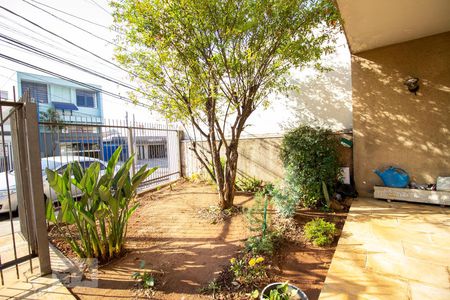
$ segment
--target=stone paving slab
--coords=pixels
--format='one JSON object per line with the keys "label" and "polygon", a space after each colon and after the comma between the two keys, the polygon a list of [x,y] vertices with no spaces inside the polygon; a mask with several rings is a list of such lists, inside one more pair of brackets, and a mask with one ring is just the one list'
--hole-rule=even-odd
{"label": "stone paving slab", "polygon": [[388,202],[374,199],[360,198],[353,201],[352,205],[323,287],[319,299],[324,300],[375,299],[405,299],[414,300],[419,299],[450,300],[450,209],[438,206],[397,202]]}
{"label": "stone paving slab", "polygon": [[[5,285],[0,285],[0,300],[9,299],[46,299],[57,300],[61,299],[68,300],[76,299],[54,274],[43,277],[39,276],[39,261],[37,257],[32,260],[32,273],[29,260],[19,265],[19,279],[17,279],[16,268],[12,267],[3,271],[4,281]],[[53,272],[61,273],[68,269],[72,268],[69,261],[52,246],[50,245],[50,255]],[[0,237],[0,247],[2,259],[5,258],[9,260],[14,258],[13,254],[12,239],[11,234],[6,234]],[[16,232],[15,234],[18,257],[28,254],[28,244],[20,233]]]}
{"label": "stone paving slab", "polygon": [[0,299],[23,299],[36,300],[40,299],[59,300],[59,299],[70,300],[75,298],[60,282],[58,278],[54,275],[42,276],[44,277],[35,276],[26,280],[18,280],[5,286],[5,287],[0,288]]}

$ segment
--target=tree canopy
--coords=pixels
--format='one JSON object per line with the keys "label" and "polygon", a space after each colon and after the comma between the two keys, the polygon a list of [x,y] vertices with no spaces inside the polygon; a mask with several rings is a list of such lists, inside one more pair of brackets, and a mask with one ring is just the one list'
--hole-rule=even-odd
{"label": "tree canopy", "polygon": [[[119,45],[116,56],[117,60],[130,71],[131,76],[139,83],[140,92],[132,95],[136,101],[144,96],[153,108],[171,120],[181,121],[185,126],[190,126],[209,147],[203,154],[193,142],[193,150],[218,184],[219,195],[233,199],[237,164],[237,145],[248,118],[257,107],[268,104],[268,94],[289,88],[287,78],[290,68],[311,65],[321,69],[320,57],[333,51],[333,41],[338,28],[339,14],[332,0],[176,0],[172,1],[156,0],[118,0],[112,2]],[[220,161],[221,148],[225,153],[226,161],[224,168]]]}

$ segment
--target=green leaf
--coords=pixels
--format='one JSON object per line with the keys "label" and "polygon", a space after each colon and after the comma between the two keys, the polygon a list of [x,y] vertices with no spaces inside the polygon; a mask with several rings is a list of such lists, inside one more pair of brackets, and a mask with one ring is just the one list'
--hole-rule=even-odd
{"label": "green leaf", "polygon": [[259,296],[259,291],[257,290],[253,290],[250,296],[252,299],[257,299]]}
{"label": "green leaf", "polygon": [[91,226],[96,227],[96,224],[95,219],[93,214],[80,207],[78,210],[79,213]]}
{"label": "green leaf", "polygon": [[64,180],[63,176],[62,176],[55,171],[51,170],[47,168],[46,171],[47,176],[47,180],[50,186],[56,193],[56,194],[60,194],[65,195],[67,192],[67,185],[64,181]]}
{"label": "green leaf", "polygon": [[83,176],[83,170],[79,162],[77,161],[73,163],[72,164],[72,170],[74,177],[75,182],[78,183],[82,180]]}
{"label": "green leaf", "polygon": [[148,287],[154,287],[155,283],[155,281],[153,277],[152,276],[148,276],[145,281],[145,286]]}
{"label": "green leaf", "polygon": [[158,167],[154,167],[150,169],[147,170],[147,165],[143,165],[139,170],[133,177],[132,180],[132,189],[134,190],[138,188],[140,184],[158,169]]}
{"label": "green leaf", "polygon": [[106,170],[106,174],[108,174],[112,177],[114,174],[115,167],[117,163],[119,158],[122,151],[122,146],[119,146],[115,151],[109,160],[108,163]]}
{"label": "green leaf", "polygon": [[56,223],[55,211],[54,208],[52,199],[47,199],[46,202],[46,219],[50,222]]}

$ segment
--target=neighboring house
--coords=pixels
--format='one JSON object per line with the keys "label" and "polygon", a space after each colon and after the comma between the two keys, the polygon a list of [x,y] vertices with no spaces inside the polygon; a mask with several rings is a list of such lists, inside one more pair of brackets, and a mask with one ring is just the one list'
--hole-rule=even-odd
{"label": "neighboring house", "polygon": [[135,141],[137,149],[136,151],[138,160],[145,160],[159,158],[167,158],[167,138],[164,136],[136,136]]}
{"label": "neighboring house", "polygon": [[[71,82],[56,78],[28,73],[17,72],[18,90],[20,97],[28,90],[32,101],[37,103],[38,111],[41,121],[49,121],[53,124],[40,125],[41,153],[42,156],[67,155],[83,155],[93,157],[100,158],[101,140],[101,135],[98,128],[90,126],[70,125],[71,123],[80,124],[101,124],[103,117],[102,100],[101,87],[97,85],[88,84],[91,88],[75,84]],[[54,110],[58,113],[59,117],[50,119],[42,116],[50,110]]]}

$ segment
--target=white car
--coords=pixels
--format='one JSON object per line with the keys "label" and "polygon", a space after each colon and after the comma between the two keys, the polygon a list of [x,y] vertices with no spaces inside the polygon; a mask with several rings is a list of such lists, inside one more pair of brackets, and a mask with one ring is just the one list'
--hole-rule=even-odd
{"label": "white car", "polygon": [[[41,159],[41,165],[43,180],[44,199],[56,199],[56,195],[53,189],[50,188],[45,171],[47,167],[52,170],[58,171],[58,173],[62,174],[70,163],[77,161],[80,163],[83,169],[87,168],[94,162],[98,162],[100,165],[101,175],[107,167],[107,163],[101,160],[93,158],[80,156],[56,156],[52,157],[46,157]],[[0,174],[0,213],[9,213],[9,205],[5,171]],[[18,207],[14,170],[7,173],[9,183],[11,206],[13,212],[17,211]],[[74,198],[81,196],[81,191],[73,186],[72,193]]]}

